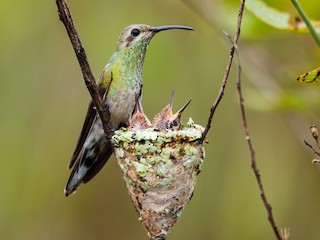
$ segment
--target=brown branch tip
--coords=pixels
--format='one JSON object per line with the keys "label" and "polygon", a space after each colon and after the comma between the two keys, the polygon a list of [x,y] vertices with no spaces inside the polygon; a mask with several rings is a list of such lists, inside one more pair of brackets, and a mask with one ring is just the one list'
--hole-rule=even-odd
{"label": "brown branch tip", "polygon": [[71,14],[67,5],[64,0],[56,0],[60,20],[62,21],[65,27],[77,58],[82,72],[85,83],[90,94],[97,111],[102,122],[103,128],[106,134],[108,139],[110,139],[113,133],[112,128],[110,121],[110,115],[109,110],[105,107],[103,102],[103,98],[100,93],[94,77],[91,70],[89,63],[88,63],[86,54],[81,42],[73,21]]}

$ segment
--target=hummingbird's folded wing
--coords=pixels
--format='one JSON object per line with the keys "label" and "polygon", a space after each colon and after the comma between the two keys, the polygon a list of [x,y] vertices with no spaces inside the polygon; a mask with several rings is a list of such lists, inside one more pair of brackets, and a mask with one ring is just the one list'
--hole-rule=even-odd
{"label": "hummingbird's folded wing", "polygon": [[70,161],[69,165],[69,169],[71,169],[73,166],[77,158],[83,147],[83,145],[86,139],[91,128],[93,123],[96,116],[96,111],[94,107],[93,101],[91,100],[88,107],[87,113],[85,119],[80,136],[79,137],[76,147]]}
{"label": "hummingbird's folded wing", "polygon": [[92,179],[102,168],[109,159],[113,152],[113,148],[111,144],[112,143],[108,143],[103,146],[98,155],[96,161],[92,164],[90,168],[86,174],[83,179],[83,183],[86,183]]}
{"label": "hummingbird's folded wing", "polygon": [[73,168],[65,188],[65,195],[68,196],[75,192],[81,183],[85,183],[91,180],[102,168],[108,160],[112,153],[113,153],[113,149],[111,143],[106,141],[104,141],[99,144],[94,144],[88,148],[82,148],[76,161]]}
{"label": "hummingbird's folded wing", "polygon": [[[91,128],[94,121],[97,116],[97,112],[95,108],[94,104],[92,100],[90,100],[90,101],[87,112],[81,132],[73,154],[70,161],[69,165],[69,169],[71,169],[74,165],[81,151],[89,133]],[[105,96],[108,92],[110,85],[112,81],[112,73],[107,64],[107,66],[103,71],[100,76],[99,85],[100,93],[103,98],[105,98]]]}

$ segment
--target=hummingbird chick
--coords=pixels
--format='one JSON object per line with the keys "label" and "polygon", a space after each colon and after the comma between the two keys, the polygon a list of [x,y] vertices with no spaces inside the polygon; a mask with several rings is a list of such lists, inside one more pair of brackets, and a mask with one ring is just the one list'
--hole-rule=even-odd
{"label": "hummingbird chick", "polygon": [[150,120],[147,117],[144,113],[142,105],[142,98],[140,94],[139,96],[136,103],[135,110],[133,114],[129,125],[127,130],[129,131],[133,131],[140,130],[152,127]]}
{"label": "hummingbird chick", "polygon": [[[104,96],[104,102],[110,113],[110,120],[113,128],[117,129],[123,126],[127,127],[129,123],[142,87],[142,78],[145,55],[149,44],[154,35],[161,31],[173,29],[194,30],[190,27],[177,25],[153,27],[143,24],[133,24],[125,28],[121,33],[116,44],[116,48],[115,52],[102,72],[99,78],[99,88],[101,96]],[[74,192],[81,183],[85,183],[89,181],[98,173],[108,160],[113,152],[113,147],[106,137],[102,127],[102,123],[91,99],[80,136],[70,162],[69,167],[72,171],[65,188],[65,195],[68,196]]]}
{"label": "hummingbird chick", "polygon": [[188,106],[192,99],[191,99],[180,109],[174,114],[172,112],[172,108],[174,96],[174,91],[172,91],[172,93],[169,104],[160,112],[153,118],[152,124],[155,129],[161,130],[168,129],[175,130],[179,130],[181,126],[181,119],[180,121],[183,112],[187,106]]}

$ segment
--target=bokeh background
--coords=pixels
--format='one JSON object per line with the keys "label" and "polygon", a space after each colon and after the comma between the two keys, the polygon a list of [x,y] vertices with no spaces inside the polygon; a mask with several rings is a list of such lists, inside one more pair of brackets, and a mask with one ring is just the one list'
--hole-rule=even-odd
{"label": "bokeh background", "polygon": [[[81,187],[75,195],[66,198],[63,193],[64,186],[70,173],[67,166],[82,126],[89,98],[79,67],[64,27],[58,18],[57,9],[54,1],[1,1],[0,16],[0,150],[1,154],[0,181],[0,238],[9,240],[66,239],[147,239],[146,233],[139,221],[130,200],[114,157],[93,181]],[[275,220],[279,228],[290,227],[290,239],[320,239],[319,219],[320,205],[320,167],[312,164],[313,154],[303,143],[304,138],[314,144],[309,132],[310,123],[320,123],[320,89],[317,85],[300,84],[295,80],[298,75],[320,66],[320,52],[310,35],[274,29],[259,21],[250,12],[245,11],[239,46],[243,70],[243,86],[250,130],[267,196],[273,208]],[[143,101],[145,112],[151,117],[169,101],[172,89],[176,89],[174,109],[180,108],[189,98],[194,98],[182,117],[185,123],[190,115],[197,123],[205,125],[209,110],[217,94],[230,50],[229,42],[222,33],[222,29],[234,34],[239,1],[206,0],[198,1],[147,0],[125,1],[82,1],[68,0],[69,5],[78,31],[87,53],[93,73],[97,77],[114,51],[118,35],[125,26],[134,23],[147,23],[151,25],[180,24],[196,27],[196,32],[170,31],[161,33],[152,40],[146,56]],[[204,168],[199,177],[194,196],[181,218],[169,235],[168,239],[190,239],[210,240],[252,239],[269,240],[275,238],[268,221],[250,165],[249,156],[243,132],[235,83],[235,67],[233,67],[224,98],[217,110],[209,134]],[[320,1],[304,0],[302,6],[312,19],[319,19]],[[269,4],[282,10],[296,14],[289,1],[272,0]]]}

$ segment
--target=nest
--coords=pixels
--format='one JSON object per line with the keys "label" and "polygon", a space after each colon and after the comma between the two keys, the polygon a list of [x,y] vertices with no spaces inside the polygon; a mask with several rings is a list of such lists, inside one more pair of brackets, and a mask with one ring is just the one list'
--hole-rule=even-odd
{"label": "nest", "polygon": [[[169,118],[159,118],[159,113],[151,124],[144,114],[138,111],[133,117],[129,127],[120,129],[116,131],[112,139],[115,149],[115,154],[130,196],[135,207],[139,215],[139,219],[143,224],[147,231],[150,238],[158,240],[165,239],[169,230],[177,221],[181,215],[184,209],[192,197],[197,177],[201,170],[204,157],[204,148],[201,140],[203,131],[203,127],[197,125],[190,119],[186,127],[182,127],[180,123],[180,115],[177,124],[173,127],[158,129],[159,123],[165,123]],[[169,114],[170,117],[175,116]]]}

